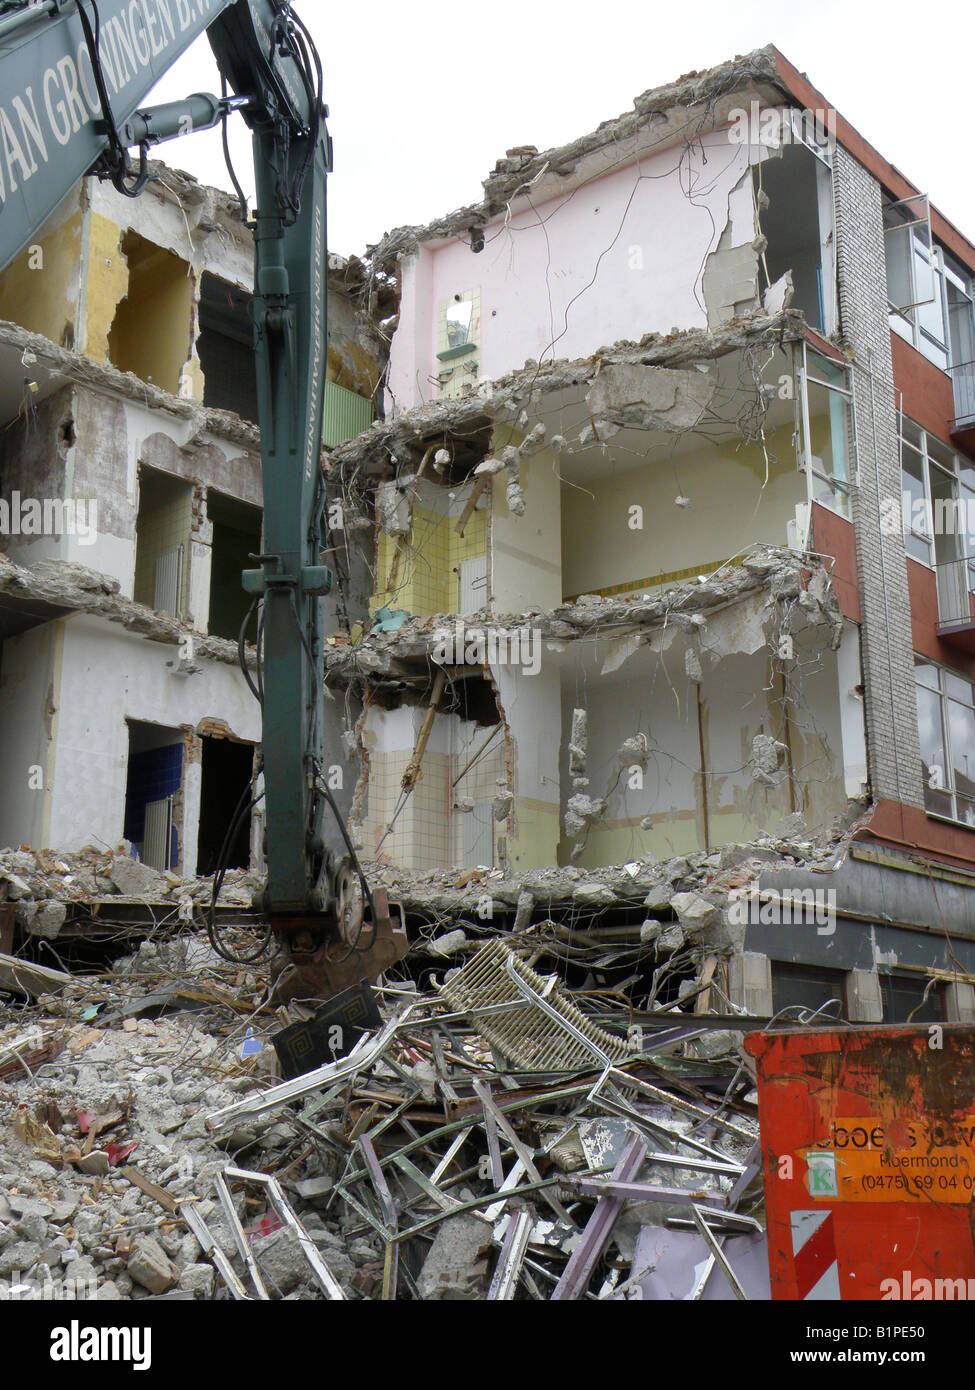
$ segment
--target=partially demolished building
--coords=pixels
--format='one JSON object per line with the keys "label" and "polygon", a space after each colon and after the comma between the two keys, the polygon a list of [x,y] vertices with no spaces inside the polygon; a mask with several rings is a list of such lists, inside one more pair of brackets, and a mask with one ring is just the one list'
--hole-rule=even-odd
{"label": "partially demolished building", "polygon": [[[91,177],[76,187],[0,281],[0,354],[3,360],[3,433],[0,445],[0,754],[5,792],[0,804],[0,843],[71,850],[131,843],[146,864],[188,876],[213,871],[233,804],[252,777],[261,716],[238,666],[238,637],[247,609],[239,574],[261,547],[262,493],[250,301],[253,275],[252,238],[234,199],[159,165],[147,193],[134,203]],[[369,424],[384,360],[379,332],[363,312],[346,262],[332,257],[326,439],[333,445]],[[260,823],[230,848],[232,866],[260,866]]]}
{"label": "partially demolished building", "polygon": [[[759,1016],[836,999],[849,1019],[975,1018],[975,789],[966,760],[975,725],[975,621],[965,516],[974,485],[973,247],[772,48],[641,95],[630,112],[563,148],[511,150],[484,183],[484,199],[428,226],[395,229],[361,262],[332,261],[326,446],[343,603],[326,662],[345,736],[335,758],[359,851],[426,935],[490,923],[555,941],[626,941],[654,952],[662,982],[650,1005],[682,997]],[[232,804],[251,775],[260,717],[236,662],[245,603],[236,576],[260,546],[260,488],[247,312],[252,250],[232,200],[166,169],[136,207],[87,179],[0,281],[5,430],[0,452],[2,666],[0,670],[0,843],[74,849],[129,840],[147,863],[188,876],[211,871]],[[260,868],[260,815],[232,852],[236,865]],[[62,504],[61,527],[45,524],[44,498]]]}
{"label": "partially demolished building", "polygon": [[972,290],[975,249],[774,50],[769,48],[638,97],[632,111],[564,148],[511,150],[484,183],[484,200],[425,227],[398,228],[371,251],[372,280],[398,294],[382,421],[332,453],[351,507],[376,485],[372,633],[335,650],[334,675],[363,695],[357,734],[364,764],[352,814],[365,853],[385,864],[408,905],[440,922],[490,917],[541,930],[614,929],[687,956],[686,992],[710,980],[718,995],[758,1015],[835,998],[851,1020],[975,1017],[971,737],[975,730],[969,530],[963,523],[972,485]]}

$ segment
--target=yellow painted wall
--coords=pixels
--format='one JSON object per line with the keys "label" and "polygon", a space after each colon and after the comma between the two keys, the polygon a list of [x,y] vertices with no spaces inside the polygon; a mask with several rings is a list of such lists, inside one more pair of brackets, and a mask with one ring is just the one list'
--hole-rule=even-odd
{"label": "yellow painted wall", "polygon": [[40,248],[39,255],[29,247],[20,252],[0,277],[0,318],[16,323],[29,331],[43,335],[60,346],[73,348],[77,340],[77,307],[83,216],[80,209],[47,235],[36,239],[31,246]]}
{"label": "yellow painted wall", "polygon": [[178,393],[182,371],[191,354],[194,292],[194,282],[187,262],[130,231],[122,237],[122,249],[128,260],[129,279],[127,296],[118,306],[108,337],[109,358],[115,366],[174,394]]}
{"label": "yellow painted wall", "polygon": [[[562,542],[564,595],[572,596],[689,570],[695,574],[754,542],[786,545],[788,520],[794,520],[796,504],[806,500],[805,476],[797,469],[790,429],[783,427],[767,436],[768,453],[774,456],[765,487],[766,463],[760,446],[754,444],[738,449],[730,441],[679,457],[671,464],[657,454],[641,466],[619,474],[584,479],[581,487],[565,487],[562,496]],[[636,504],[643,507],[643,530],[630,528],[629,509]],[[674,505],[678,489],[692,504],[685,508]]]}
{"label": "yellow painted wall", "polygon": [[[514,832],[507,835],[507,863],[512,872],[524,872],[533,868],[556,866],[560,833],[559,809],[557,805],[530,798],[516,796],[514,806]],[[499,827],[496,833],[503,833],[503,827]]]}
{"label": "yellow painted wall", "polygon": [[478,558],[486,554],[486,512],[477,509],[467,522],[463,537],[456,532],[456,523],[470,489],[469,485],[456,490],[455,515],[448,517],[415,503],[412,510],[412,532],[400,542],[406,547],[400,558],[394,589],[386,588],[393,560],[397,539],[380,530],[376,580],[377,592],[371,602],[371,612],[383,606],[406,611],[419,616],[457,612],[459,597],[458,576],[454,571],[463,561]]}
{"label": "yellow painted wall", "polygon": [[120,228],[109,219],[92,211],[89,220],[88,251],[86,281],[84,334],[81,349],[88,357],[100,364],[106,363],[109,359],[108,337],[118,306],[128,291],[129,269],[120,247]]}

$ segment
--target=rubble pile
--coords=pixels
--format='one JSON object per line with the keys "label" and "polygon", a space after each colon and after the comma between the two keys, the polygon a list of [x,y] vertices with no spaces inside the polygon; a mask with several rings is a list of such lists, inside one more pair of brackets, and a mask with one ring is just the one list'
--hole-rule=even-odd
{"label": "rubble pile", "polygon": [[[626,863],[585,869],[573,866],[537,869],[514,875],[500,868],[412,873],[375,861],[368,866],[369,876],[409,913],[427,917],[439,928],[455,924],[482,933],[485,921],[508,921],[517,928],[534,919],[538,931],[545,928],[538,920],[548,913],[577,915],[583,928],[593,926],[593,917],[618,909],[632,913],[641,904],[646,910],[645,928],[656,919],[677,921],[691,937],[696,920],[726,921],[730,895],[758,884],[763,870],[797,868],[826,873],[836,868],[862,819],[840,818],[825,835],[808,838],[802,816],[791,816],[776,827],[782,834],[762,836],[743,844],[732,843],[717,851],[692,853],[661,861],[650,854]],[[852,804],[851,815],[861,809]]]}
{"label": "rubble pile", "polygon": [[737,1296],[709,1255],[722,1242],[762,1242],[754,1096],[734,1016],[705,1018],[679,1009],[641,1014],[624,998],[535,974],[532,952],[497,934],[461,967],[443,955],[441,974],[425,989],[406,979],[376,987],[380,1022],[309,1070],[283,1081],[272,1036],[316,1014],[318,1002],[272,1009],[260,974],[222,961],[201,934],[147,942],[106,976],[56,975],[0,999],[0,1297],[431,1299],[633,1297],[652,1273],[639,1264],[648,1241],[687,1242],[688,1269],[714,1270],[706,1297]]}
{"label": "rubble pile", "polygon": [[[211,898],[212,878],[183,879],[174,873],[158,871],[126,855],[88,848],[72,853],[0,849],[0,906],[14,904],[14,924],[33,936],[55,937],[71,913],[73,904],[80,910],[99,900],[126,899],[143,903],[174,904],[176,921],[188,923],[203,912]],[[230,870],[224,878],[218,897],[219,904],[250,909],[261,881],[241,870]]]}

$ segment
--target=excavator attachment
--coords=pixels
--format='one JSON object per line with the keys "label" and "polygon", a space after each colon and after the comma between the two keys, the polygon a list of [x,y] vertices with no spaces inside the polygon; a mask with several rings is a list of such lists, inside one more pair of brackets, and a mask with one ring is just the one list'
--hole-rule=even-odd
{"label": "excavator attachment", "polygon": [[356,893],[349,878],[347,896],[341,896],[343,878],[340,873],[340,913],[337,931],[327,939],[322,939],[322,925],[320,916],[275,918],[275,932],[281,948],[272,998],[276,1004],[307,998],[328,998],[361,982],[374,983],[383,972],[405,956],[409,948],[402,909],[398,904],[390,905],[385,890],[376,888],[371,894],[376,916],[370,922],[363,917],[361,891]]}

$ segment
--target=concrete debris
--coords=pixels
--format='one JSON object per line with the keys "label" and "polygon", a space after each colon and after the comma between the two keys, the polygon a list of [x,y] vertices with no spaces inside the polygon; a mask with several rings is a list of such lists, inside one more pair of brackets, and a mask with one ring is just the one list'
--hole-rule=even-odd
{"label": "concrete debris", "polygon": [[474,477],[483,476],[491,477],[504,470],[505,464],[501,459],[492,456],[485,459],[474,468]]}
{"label": "concrete debris", "polygon": [[513,480],[507,484],[505,492],[506,501],[510,512],[516,516],[524,516],[526,509],[526,503],[523,489],[519,483]]}
{"label": "concrete debris", "polygon": [[504,821],[510,813],[514,803],[514,793],[509,789],[502,786],[492,803],[492,810],[495,821],[500,822]]}
{"label": "concrete debris", "polygon": [[785,774],[789,750],[788,746],[766,734],[760,734],[753,738],[750,765],[751,775],[753,779],[769,786],[776,786]]}
{"label": "concrete debris", "polygon": [[489,1254],[491,1247],[490,1234],[481,1219],[473,1215],[460,1215],[441,1222],[417,1282],[417,1288],[420,1298],[437,1301],[482,1299],[485,1293]]}
{"label": "concrete debris", "polygon": [[[73,852],[61,852],[0,849],[0,906],[7,900],[15,905],[18,923],[38,934],[55,936],[64,924],[79,914],[88,914],[96,903],[122,901],[188,905],[190,914],[209,901],[212,879],[206,878],[181,879],[175,874],[159,872],[125,854],[89,848]],[[257,878],[240,870],[229,871],[217,901],[250,909],[261,884]],[[62,904],[67,909],[64,918],[57,909]],[[35,925],[38,912],[43,915]]]}
{"label": "concrete debris", "polygon": [[766,289],[763,295],[763,310],[769,314],[776,314],[789,307],[792,301],[794,292],[792,269],[785,272],[782,276]]}
{"label": "concrete debris", "polygon": [[615,895],[604,884],[589,882],[585,882],[574,887],[572,895],[573,901],[583,906],[596,907],[614,905],[616,901]]}
{"label": "concrete debris", "polygon": [[109,871],[109,878],[119,893],[132,897],[141,897],[153,900],[159,899],[168,887],[164,875],[146,865],[132,859],[119,857],[114,860]]}
{"label": "concrete debris", "polygon": [[137,1241],[127,1262],[126,1269],[131,1279],[153,1294],[160,1294],[172,1287],[180,1277],[180,1273],[156,1239],[146,1236]]}
{"label": "concrete debris", "polygon": [[583,709],[574,709],[572,715],[570,738],[568,747],[569,757],[569,770],[571,775],[580,776],[585,774],[588,745],[587,720],[587,712]]}
{"label": "concrete debris", "polygon": [[670,905],[677,914],[682,928],[687,935],[691,936],[712,925],[720,918],[720,909],[700,895],[688,892],[674,895]]}
{"label": "concrete debris", "polygon": [[[587,398],[591,413],[603,427],[607,422],[617,427],[624,426],[670,430],[695,429],[710,404],[716,389],[717,375],[690,370],[677,370],[645,365],[612,364],[604,369],[592,384]],[[605,428],[599,428],[596,432],[605,437]]]}
{"label": "concrete debris", "polygon": [[57,937],[66,919],[67,909],[63,902],[52,900],[36,904],[36,910],[25,924],[30,934],[38,937],[51,938]]}
{"label": "concrete debris", "polygon": [[[40,604],[52,616],[65,616],[72,613],[86,613],[102,617],[154,641],[178,647],[188,630],[181,622],[122,596],[117,581],[72,562],[62,561],[39,562],[30,567],[18,566],[0,553],[0,595],[8,606],[18,609]],[[224,638],[194,634],[194,648],[197,656],[234,665],[238,662],[237,643]],[[248,651],[248,663],[254,665],[254,654]]]}
{"label": "concrete debris", "polygon": [[577,792],[568,799],[566,811],[562,821],[567,835],[576,835],[602,818],[606,809],[606,802],[601,799],[595,799],[581,792]]}
{"label": "concrete debris", "polygon": [[428,950],[433,954],[444,956],[451,956],[467,944],[467,934],[461,929],[456,929],[437,938],[429,944]]}
{"label": "concrete debris", "polygon": [[[639,343],[621,342],[601,347],[589,357],[568,361],[563,359],[534,363],[493,380],[466,396],[442,398],[392,415],[330,451],[331,465],[347,478],[359,473],[379,479],[391,456],[418,468],[425,452],[425,441],[439,437],[467,438],[489,432],[494,423],[516,425],[528,401],[536,414],[546,396],[572,388],[590,388],[610,366],[673,369],[692,368],[690,374],[708,384],[710,377],[697,370],[697,364],[705,364],[745,349],[777,346],[804,339],[803,316],[788,308],[776,316],[757,311],[711,331],[699,330],[646,334]],[[674,392],[674,412],[694,413],[690,403],[704,387],[688,383]],[[521,461],[517,446],[509,445],[502,450],[502,462],[515,473]],[[607,420],[607,429],[619,428]]]}
{"label": "concrete debris", "polygon": [[[367,676],[400,681],[421,690],[429,686],[429,663],[440,633],[455,633],[458,647],[466,648],[469,639],[483,644],[508,639],[513,632],[528,629],[544,642],[591,642],[598,637],[612,644],[632,635],[638,645],[645,642],[662,651],[679,630],[698,637],[713,656],[745,639],[732,624],[724,637],[727,620],[723,611],[733,605],[749,605],[749,640],[778,647],[785,635],[810,629],[822,632],[822,644],[834,650],[842,638],[843,618],[823,561],[791,550],[756,544],[736,563],[668,587],[616,598],[585,594],[546,613],[511,613],[471,622],[454,614],[406,616],[395,631],[375,631],[353,648],[339,643],[326,647],[326,663],[330,681],[342,684]],[[577,755],[569,769],[570,775],[585,775]],[[708,643],[708,623],[715,624],[715,642]],[[570,734],[570,746],[582,748],[575,735]]]}
{"label": "concrete debris", "polygon": [[645,770],[649,760],[649,747],[646,734],[641,732],[634,736],[626,739],[621,745],[618,751],[618,760],[623,767],[638,767],[642,770]]}
{"label": "concrete debris", "polygon": [[514,932],[524,931],[529,926],[535,905],[534,895],[529,890],[523,890],[518,896],[513,927]]}

